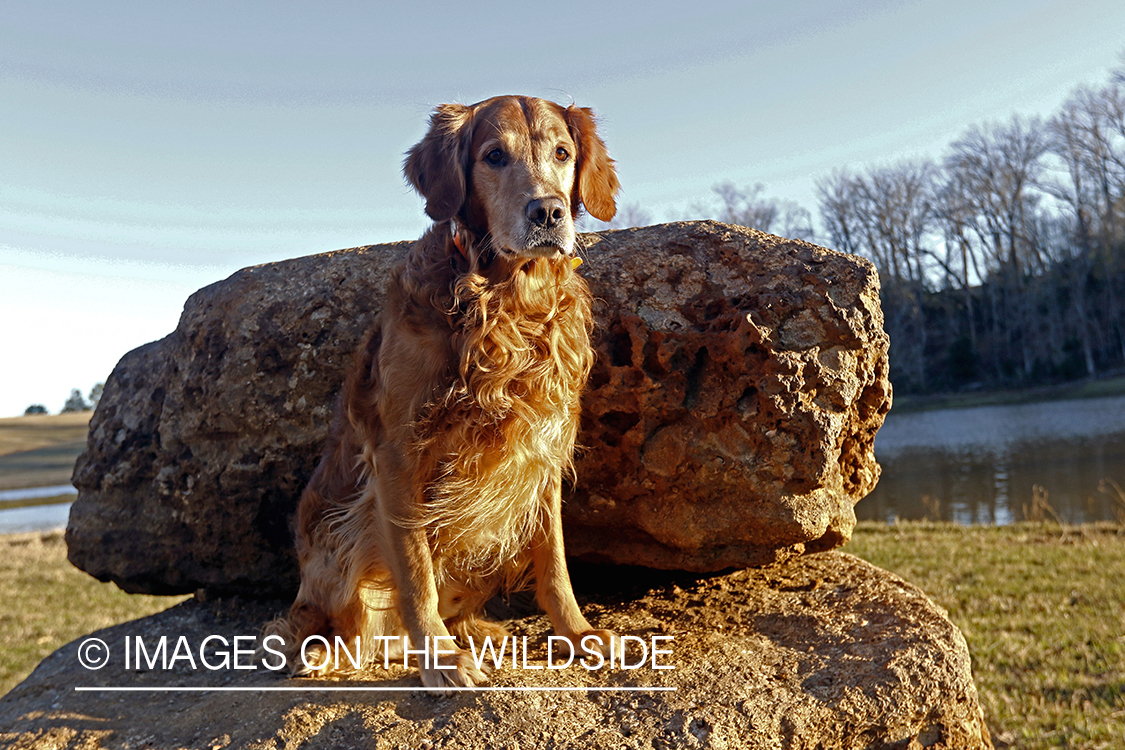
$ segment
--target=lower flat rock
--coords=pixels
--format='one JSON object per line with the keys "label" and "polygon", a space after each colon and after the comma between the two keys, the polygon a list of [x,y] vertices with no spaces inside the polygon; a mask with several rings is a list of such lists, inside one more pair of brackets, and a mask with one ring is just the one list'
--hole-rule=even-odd
{"label": "lower flat rock", "polygon": [[[199,663],[198,647],[208,635],[251,635],[282,605],[233,599],[186,602],[166,612],[94,633],[112,650],[108,664],[93,672],[78,663],[79,639],[46,659],[29,678],[0,701],[0,743],[17,748],[308,748],[331,747],[424,748],[819,748],[990,748],[963,635],[917,587],[843,552],[828,552],[795,559],[784,565],[704,578],[626,569],[576,571],[585,610],[594,623],[647,641],[665,635],[657,662],[675,669],[653,670],[651,661],[636,669],[525,669],[523,659],[493,671],[493,687],[675,688],[667,691],[459,692],[450,697],[386,690],[419,686],[417,672],[396,667],[366,673],[362,681],[324,682],[283,678],[268,670],[209,670]],[[168,636],[168,657],[180,635],[195,649],[196,670],[181,656],[170,670],[125,670],[122,643],[140,636],[151,652],[161,636]],[[281,687],[366,687],[364,692],[77,692],[75,686],[276,688]],[[529,643],[527,667],[544,667],[547,621],[539,614],[511,618],[511,632]],[[211,647],[207,659],[218,665],[222,652]],[[241,664],[258,663],[252,655],[241,657]]]}

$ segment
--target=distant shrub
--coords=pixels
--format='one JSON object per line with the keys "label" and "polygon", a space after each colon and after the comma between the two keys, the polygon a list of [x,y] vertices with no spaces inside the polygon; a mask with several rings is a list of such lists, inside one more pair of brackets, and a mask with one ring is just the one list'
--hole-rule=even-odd
{"label": "distant shrub", "polygon": [[46,407],[41,404],[35,404],[28,406],[24,413],[25,416],[34,415],[40,415],[49,413]]}
{"label": "distant shrub", "polygon": [[70,395],[64,404],[62,411],[64,413],[69,413],[87,411],[93,407],[86,401],[81,392],[77,389],[72,389]]}

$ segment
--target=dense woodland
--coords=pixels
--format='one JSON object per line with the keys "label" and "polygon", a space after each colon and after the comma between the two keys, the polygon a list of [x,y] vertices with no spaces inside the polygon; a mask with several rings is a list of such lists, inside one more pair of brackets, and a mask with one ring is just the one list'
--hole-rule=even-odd
{"label": "dense woodland", "polygon": [[[815,231],[810,213],[792,203],[764,198],[760,184],[744,191],[727,182],[714,188],[719,202],[710,212],[716,218],[787,236],[805,238],[871,259],[879,270],[886,327],[891,337],[891,376],[898,393],[924,393],[975,388],[1020,387],[1102,375],[1125,368],[1125,67],[1100,88],[1077,88],[1048,121],[1014,115],[1009,121],[972,126],[950,145],[941,161],[917,160],[859,170],[839,170],[817,183],[820,232]],[[636,207],[625,209],[624,224],[644,224],[648,217]]]}

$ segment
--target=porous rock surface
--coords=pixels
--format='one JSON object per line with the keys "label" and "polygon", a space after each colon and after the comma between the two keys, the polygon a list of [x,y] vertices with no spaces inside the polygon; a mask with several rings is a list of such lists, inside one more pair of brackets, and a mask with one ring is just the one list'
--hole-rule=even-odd
{"label": "porous rock surface", "polygon": [[[585,399],[576,484],[566,495],[564,518],[568,554],[586,560],[695,571],[762,565],[843,544],[855,524],[853,506],[873,488],[879,474],[872,443],[890,405],[886,347],[875,269],[865,260],[744,228],[709,222],[687,222],[584,236],[586,263],[580,267],[595,296],[597,360]],[[79,492],[66,534],[71,562],[130,591],[157,593],[208,591],[262,596],[291,594],[299,577],[288,524],[300,493],[318,460],[350,355],[377,313],[390,268],[410,244],[398,243],[336,252],[249,268],[192,295],[174,333],[126,355],[111,375],[91,424],[89,444],[73,475]]]}
{"label": "porous rock surface", "polygon": [[[111,649],[108,664],[93,672],[78,664],[79,639],[47,658],[28,679],[0,700],[0,744],[15,748],[255,748],[541,748],[545,750],[619,748],[770,750],[978,749],[992,747],[972,679],[968,652],[962,634],[918,588],[841,551],[802,556],[781,565],[707,578],[622,568],[614,578],[598,572],[601,590],[583,592],[584,571],[578,570],[579,598],[595,625],[649,640],[652,635],[673,636],[657,663],[675,669],[587,670],[576,664],[557,671],[506,666],[493,672],[493,687],[647,688],[629,692],[459,692],[450,697],[385,690],[420,686],[416,670],[377,668],[350,682],[321,682],[284,678],[269,670],[194,669],[182,658],[170,669],[124,669],[123,642],[140,637],[152,652],[161,635],[174,644],[181,635],[196,650],[207,636],[255,635],[263,620],[286,604],[237,599],[188,601],[163,613],[93,633]],[[75,687],[189,688],[319,687],[368,687],[364,692],[84,692]],[[530,639],[528,667],[545,667],[546,617],[526,614],[508,621],[514,635]],[[221,660],[213,648],[206,656],[215,665]],[[261,663],[244,656],[243,665]]]}

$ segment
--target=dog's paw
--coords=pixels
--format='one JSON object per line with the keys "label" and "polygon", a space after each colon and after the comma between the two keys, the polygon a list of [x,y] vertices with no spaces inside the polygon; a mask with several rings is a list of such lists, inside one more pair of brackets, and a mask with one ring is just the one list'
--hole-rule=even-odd
{"label": "dog's paw", "polygon": [[452,653],[443,653],[440,658],[440,662],[420,669],[423,685],[428,688],[441,689],[460,687],[475,687],[489,683],[489,677],[482,668],[478,668],[472,656],[468,651],[458,649]]}
{"label": "dog's paw", "polygon": [[611,656],[612,643],[616,638],[619,642],[619,637],[611,631],[603,629],[591,629],[575,634],[562,636],[565,640],[560,643],[561,656],[579,658],[598,655],[607,658]]}
{"label": "dog's paw", "polygon": [[447,624],[448,629],[460,645],[464,646],[472,643],[483,644],[489,637],[493,644],[501,644],[505,638],[510,637],[510,633],[502,624],[474,617],[466,617]]}
{"label": "dog's paw", "polygon": [[331,672],[330,666],[332,661],[332,656],[329,650],[321,643],[317,641],[313,641],[304,645],[303,650],[298,653],[290,655],[287,659],[290,673],[294,676],[321,679],[328,677]]}

